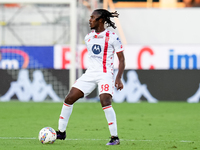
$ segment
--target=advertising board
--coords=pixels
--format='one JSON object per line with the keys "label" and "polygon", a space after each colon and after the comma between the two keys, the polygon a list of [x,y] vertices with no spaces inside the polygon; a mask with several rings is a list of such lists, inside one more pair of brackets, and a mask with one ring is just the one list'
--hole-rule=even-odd
{"label": "advertising board", "polygon": [[54,67],[53,64],[53,51],[54,47],[52,46],[2,46],[0,47],[1,57],[1,68],[4,69],[11,69],[30,68],[28,69],[35,68],[47,68],[51,69]]}
{"label": "advertising board", "polygon": [[[123,76],[122,81],[124,85],[124,89],[120,91],[114,90],[114,94],[113,101],[117,103],[127,102],[130,103],[136,103],[142,101],[146,101],[150,103],[156,103],[162,101],[180,101],[184,102],[195,103],[199,102],[200,98],[200,70],[125,70]],[[59,102],[63,101],[65,96],[69,90],[69,70],[63,69],[32,69],[30,70],[26,69],[16,70],[12,70],[17,73],[17,78],[13,78],[13,76],[10,70],[6,70],[0,69],[0,76],[1,74],[0,83],[0,101],[9,101],[12,99],[16,99],[24,102],[30,101],[39,102],[43,101],[47,99],[55,102]],[[98,92],[96,88],[89,96],[87,96],[86,100],[99,100]],[[115,69],[115,76],[117,72]]]}
{"label": "advertising board", "polygon": [[[124,53],[126,61],[126,69],[145,70],[183,70],[187,69],[192,70],[200,70],[200,45],[152,45],[148,46],[140,45],[124,45]],[[2,56],[1,65],[1,69],[15,69],[26,68],[30,69],[34,68],[55,69],[70,69],[71,64],[70,60],[72,56],[71,55],[71,51],[69,46],[65,45],[57,45],[53,46],[16,46],[18,47],[10,46],[1,46],[1,58]],[[76,62],[76,67],[79,68],[86,69],[88,65],[87,60],[87,50],[85,45],[77,45]],[[116,70],[118,65],[118,59],[115,53],[114,65]]]}
{"label": "advertising board", "polygon": [[[188,69],[192,70],[195,69],[200,69],[200,45],[189,46],[165,45],[153,45],[149,46],[137,45],[125,45],[124,48],[124,53],[126,61],[126,68],[124,69],[146,70],[175,70],[179,69],[183,70]],[[70,67],[70,47],[68,46],[63,46],[59,45],[54,47],[54,68],[57,69],[69,69]],[[77,67],[81,67],[82,69],[86,69],[88,64],[87,61],[87,50],[85,46],[84,45],[80,45],[76,48],[78,48],[77,59]],[[118,60],[116,54],[115,56],[114,63],[115,69],[117,69],[118,64]]]}

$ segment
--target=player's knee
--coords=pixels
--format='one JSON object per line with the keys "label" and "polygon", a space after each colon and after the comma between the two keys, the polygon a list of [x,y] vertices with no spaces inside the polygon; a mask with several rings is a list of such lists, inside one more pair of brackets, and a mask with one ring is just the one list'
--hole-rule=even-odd
{"label": "player's knee", "polygon": [[109,101],[105,101],[105,100],[101,103],[103,108],[104,107],[111,105],[111,102]]}
{"label": "player's knee", "polygon": [[100,99],[102,107],[108,106],[111,105],[112,99],[110,96],[103,96],[101,97],[100,95]]}
{"label": "player's knee", "polygon": [[72,105],[76,100],[72,97],[74,96],[68,95],[65,97],[65,103],[68,104]]}

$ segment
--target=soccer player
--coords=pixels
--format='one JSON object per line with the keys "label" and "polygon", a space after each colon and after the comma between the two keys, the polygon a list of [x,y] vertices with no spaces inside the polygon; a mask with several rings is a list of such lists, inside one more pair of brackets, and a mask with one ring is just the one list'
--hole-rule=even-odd
{"label": "soccer player", "polygon": [[[111,17],[118,17],[119,14],[116,12],[110,12],[106,10],[102,9],[94,10],[90,17],[89,24],[92,31],[85,36],[85,42],[87,47],[88,53],[89,64],[87,69],[85,73],[75,82],[70,91],[66,97],[60,115],[58,128],[57,135],[57,139],[64,140],[66,137],[66,129],[71,112],[72,114],[73,105],[78,99],[88,95],[94,90],[97,85],[98,85],[99,96],[102,107],[105,113],[106,118],[108,123],[109,129],[111,136],[111,140],[106,145],[119,145],[120,141],[118,137],[117,128],[116,115],[114,110],[111,104],[114,89],[114,85],[118,90],[123,90],[123,84],[121,80],[122,75],[125,67],[125,60],[123,52],[124,50],[122,46],[121,42],[118,36],[114,33],[105,29],[104,25],[107,24],[108,28],[110,26],[115,29],[115,23],[110,20]],[[114,60],[114,55],[115,51],[119,60],[118,73],[114,83],[114,76],[113,72],[114,66],[113,64]]]}

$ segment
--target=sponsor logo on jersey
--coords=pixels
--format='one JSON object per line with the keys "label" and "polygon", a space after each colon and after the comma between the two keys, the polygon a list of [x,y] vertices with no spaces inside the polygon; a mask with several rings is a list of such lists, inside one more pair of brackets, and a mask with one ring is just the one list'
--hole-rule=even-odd
{"label": "sponsor logo on jersey", "polygon": [[100,56],[92,55],[91,57],[93,58],[102,59],[102,57]]}
{"label": "sponsor logo on jersey", "polygon": [[100,45],[94,44],[92,48],[92,50],[94,54],[98,54],[101,53],[101,46]]}

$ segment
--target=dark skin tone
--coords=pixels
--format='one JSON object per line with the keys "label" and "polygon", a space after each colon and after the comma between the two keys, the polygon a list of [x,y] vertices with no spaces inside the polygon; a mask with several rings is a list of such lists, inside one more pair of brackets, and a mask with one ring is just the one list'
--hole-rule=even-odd
{"label": "dark skin tone", "polygon": [[[121,80],[122,75],[125,67],[125,60],[123,52],[118,52],[117,55],[119,60],[118,73],[115,80],[115,86],[117,89],[118,90],[122,90],[123,88],[123,84]],[[93,28],[97,34],[98,33],[105,31],[104,25],[104,21],[103,19],[95,20],[100,16],[95,10],[90,17],[89,23],[92,30]],[[72,105],[75,102],[80,98],[84,97],[84,93],[78,89],[73,87],[72,87],[69,93],[65,99],[65,103]],[[102,93],[101,95],[100,93],[100,100],[102,107],[104,107],[110,105],[111,105],[112,101],[112,96],[110,94],[106,93]]]}

